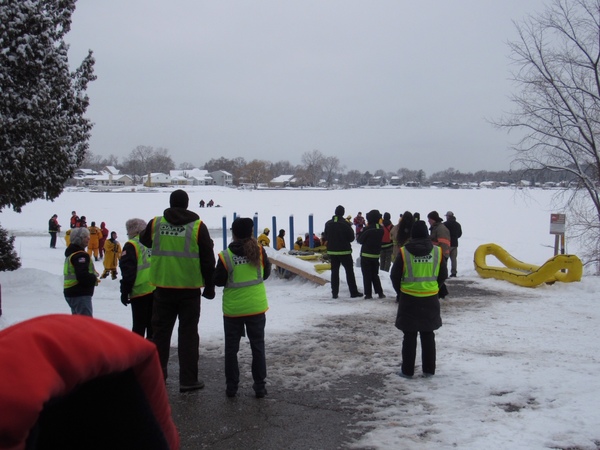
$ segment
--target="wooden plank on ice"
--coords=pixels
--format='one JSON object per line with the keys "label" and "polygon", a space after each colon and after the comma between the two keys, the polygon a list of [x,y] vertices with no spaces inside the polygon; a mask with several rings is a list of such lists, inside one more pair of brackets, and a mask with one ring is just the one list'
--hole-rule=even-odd
{"label": "wooden plank on ice", "polygon": [[322,278],[316,274],[311,273],[277,259],[270,257],[268,258],[272,264],[285,269],[302,277],[307,279],[320,285],[324,285],[329,281]]}

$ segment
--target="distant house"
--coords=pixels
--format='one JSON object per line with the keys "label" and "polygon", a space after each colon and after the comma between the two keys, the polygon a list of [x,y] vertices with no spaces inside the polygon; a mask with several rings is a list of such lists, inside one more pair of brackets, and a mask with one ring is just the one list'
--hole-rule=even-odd
{"label": "distant house", "polygon": [[293,175],[281,175],[279,176],[274,178],[269,182],[269,186],[274,187],[287,187],[295,185],[295,176]]}
{"label": "distant house", "polygon": [[370,186],[380,186],[384,185],[386,181],[384,177],[380,176],[374,176],[369,179],[368,184]]}
{"label": "distant house", "polygon": [[162,186],[166,186],[171,184],[171,176],[163,173],[151,173],[142,177],[142,185],[149,187]]}
{"label": "distant house", "polygon": [[114,175],[111,173],[103,172],[103,173],[94,177],[95,185],[106,186],[129,186],[133,185],[133,178],[129,175],[122,175],[118,174]]}
{"label": "distant house", "polygon": [[120,174],[120,170],[115,168],[114,166],[105,166],[103,172],[106,172],[113,175],[117,175]]}
{"label": "distant house", "polygon": [[233,176],[229,172],[221,170],[217,170],[209,173],[209,176],[212,177],[214,184],[220,186],[233,186]]}
{"label": "distant house", "polygon": [[213,185],[213,179],[210,175],[207,170],[195,168],[191,169],[175,170],[170,170],[170,176],[173,184],[180,185],[194,185],[192,186]]}
{"label": "distant house", "polygon": [[482,187],[489,188],[494,188],[498,187],[498,183],[495,181],[484,181],[479,184],[481,188]]}
{"label": "distant house", "polygon": [[393,186],[400,186],[401,184],[401,180],[399,176],[392,176],[391,178],[390,176],[389,184]]}

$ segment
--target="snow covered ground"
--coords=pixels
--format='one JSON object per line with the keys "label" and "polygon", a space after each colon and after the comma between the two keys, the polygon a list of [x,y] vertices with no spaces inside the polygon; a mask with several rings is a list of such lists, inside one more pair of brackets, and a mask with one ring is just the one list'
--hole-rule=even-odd
{"label": "snow covered ground", "polygon": [[[473,268],[473,253],[480,244],[497,243],[519,260],[540,265],[553,255],[554,237],[549,234],[550,213],[564,212],[552,204],[553,191],[535,190],[524,192],[511,190],[389,189],[247,191],[216,187],[189,187],[190,208],[198,212],[211,231],[217,252],[223,248],[222,227],[224,217],[229,225],[234,214],[251,217],[258,213],[260,229],[269,226],[274,241],[273,215],[289,242],[308,231],[308,216],[313,214],[315,231],[318,235],[338,204],[345,205],[347,215],[377,209],[390,212],[394,222],[402,211],[420,212],[423,218],[430,210],[454,211],[465,232],[459,246],[459,279],[449,281],[450,296],[442,303],[444,326],[437,332],[438,370],[434,378],[406,380],[397,376],[402,334],[393,327],[396,309],[391,283],[386,273],[380,274],[388,300],[350,299],[344,282],[338,300],[332,300],[329,285],[321,286],[296,278],[290,281],[273,277],[266,282],[270,305],[267,326],[267,349],[275,343],[288,343],[296,357],[276,367],[269,366],[269,384],[326,389],[346,374],[385,374],[384,388],[362,405],[361,409],[371,420],[364,424],[367,431],[356,446],[374,448],[449,448],[596,449],[600,447],[600,387],[598,345],[600,336],[599,279],[587,274],[580,283],[545,285],[532,289],[518,287],[502,281],[480,279]],[[15,245],[24,266],[17,271],[0,273],[2,312],[0,328],[46,313],[70,313],[61,291],[64,243],[62,235],[57,249],[49,249],[48,220],[55,212],[65,231],[72,210],[99,224],[103,221],[126,242],[125,221],[135,216],[148,220],[166,209],[171,188],[152,192],[93,192],[69,189],[54,202],[36,201],[24,207],[21,214],[4,210],[0,215],[0,224],[16,235]],[[130,310],[119,303],[119,282],[106,279],[97,287],[93,301],[95,317],[130,329]],[[221,354],[223,343],[219,287],[215,300],[203,300],[200,324],[201,353]],[[494,295],[463,298],[452,296],[452,283],[469,283]],[[212,200],[221,207],[198,209],[199,199]],[[577,254],[577,248],[567,237],[567,252]],[[289,215],[294,217],[294,235],[289,235]],[[356,269],[359,286],[363,285],[360,270]],[[302,338],[321,334],[321,339]]]}

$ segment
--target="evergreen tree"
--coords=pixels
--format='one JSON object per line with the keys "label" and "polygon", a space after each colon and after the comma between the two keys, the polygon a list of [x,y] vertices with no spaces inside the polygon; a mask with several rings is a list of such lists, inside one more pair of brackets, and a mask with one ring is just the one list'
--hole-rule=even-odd
{"label": "evergreen tree", "polygon": [[21,265],[20,259],[14,249],[14,236],[9,236],[7,231],[0,226],[0,272],[5,271],[13,271],[19,268]]}
{"label": "evergreen tree", "polygon": [[63,38],[69,30],[76,0],[1,0],[0,5],[0,210],[9,206],[19,213],[24,205],[36,199],[53,200],[59,196],[67,179],[71,177],[85,157],[92,124],[84,115],[89,103],[86,91],[89,82],[96,78],[93,73],[94,60],[91,51],[76,70],[70,72],[67,54],[68,47]]}

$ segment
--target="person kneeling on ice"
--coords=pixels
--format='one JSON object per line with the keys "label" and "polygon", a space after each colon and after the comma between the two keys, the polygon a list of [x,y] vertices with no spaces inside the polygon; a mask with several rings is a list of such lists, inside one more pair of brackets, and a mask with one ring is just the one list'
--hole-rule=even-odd
{"label": "person kneeling on ice", "polygon": [[253,236],[253,220],[249,218],[237,218],[231,225],[233,240],[225,251],[220,252],[215,273],[215,286],[224,286],[222,305],[224,320],[226,397],[236,397],[239,383],[239,369],[237,356],[241,337],[247,333],[252,353],[252,366],[253,387],[256,398],[263,398],[267,393],[265,380],[267,375],[265,352],[264,333],[266,318],[265,313],[268,309],[268,303],[264,281],[270,276],[271,266],[265,250]]}
{"label": "person kneeling on ice", "polygon": [[425,222],[417,220],[412,228],[410,241],[401,248],[390,273],[392,284],[399,297],[397,316],[395,326],[404,333],[402,348],[402,362],[400,376],[411,379],[414,374],[417,342],[417,335],[420,333],[423,377],[429,377],[435,375],[436,365],[436,351],[434,331],[442,326],[439,297],[443,298],[447,292],[444,283],[448,275],[446,261],[439,246],[435,245],[431,242]]}

